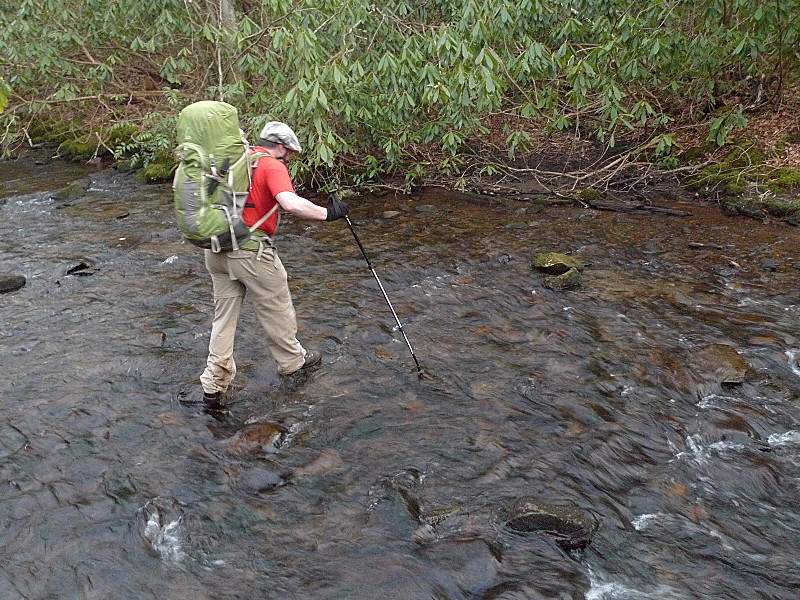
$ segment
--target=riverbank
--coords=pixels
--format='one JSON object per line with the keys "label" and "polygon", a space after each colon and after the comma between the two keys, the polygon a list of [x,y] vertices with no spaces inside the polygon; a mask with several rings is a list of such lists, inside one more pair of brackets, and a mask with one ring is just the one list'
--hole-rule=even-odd
{"label": "riverbank", "polygon": [[[343,191],[361,195],[372,193],[411,193],[423,187],[437,187],[469,194],[512,198],[518,201],[545,204],[569,202],[596,209],[624,212],[653,210],[652,205],[668,199],[709,203],[728,214],[763,220],[776,219],[794,226],[800,225],[800,97],[787,99],[779,108],[760,106],[747,111],[748,124],[724,147],[706,142],[707,132],[699,126],[681,125],[672,133],[679,142],[671,161],[647,162],[647,154],[633,139],[620,141],[614,149],[605,149],[579,136],[555,132],[530,131],[530,149],[511,160],[487,141],[475,141],[461,177],[442,176],[416,180],[405,174],[361,179],[356,162],[343,156],[342,163],[353,165],[336,174]],[[135,170],[138,176],[149,182],[169,182],[175,165],[175,157],[168,149],[170,132],[160,132],[160,152],[144,152],[143,135],[152,141],[156,134],[135,128],[110,126],[82,134],[80,126],[49,123],[34,129],[33,148],[21,148],[12,156],[19,162],[61,160],[85,166],[88,171],[113,165],[118,170]],[[299,185],[313,192],[325,178],[312,170],[305,185],[301,179]],[[423,150],[429,161],[444,160],[433,147]]]}

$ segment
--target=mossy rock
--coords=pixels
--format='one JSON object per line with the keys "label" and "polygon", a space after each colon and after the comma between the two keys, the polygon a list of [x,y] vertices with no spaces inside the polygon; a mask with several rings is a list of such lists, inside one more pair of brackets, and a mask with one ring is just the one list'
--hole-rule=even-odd
{"label": "mossy rock", "polygon": [[148,165],[142,170],[142,176],[148,183],[162,183],[168,181],[173,176],[176,166],[175,160],[168,162],[155,162]]}
{"label": "mossy rock", "polygon": [[58,148],[58,153],[64,158],[76,162],[84,162],[92,158],[108,153],[107,149],[101,146],[97,138],[91,135],[88,141],[75,139],[65,141],[60,144]]}
{"label": "mossy rock", "polygon": [[133,125],[119,125],[95,130],[87,135],[75,137],[75,130],[71,130],[71,135],[59,143],[58,152],[65,158],[77,162],[85,161],[98,156],[107,156],[120,147],[131,142],[135,136],[139,134],[141,130]]}
{"label": "mossy rock", "polygon": [[711,148],[706,146],[690,147],[678,154],[677,159],[678,157],[680,163],[684,165],[690,165],[702,163],[708,153],[710,152]]}
{"label": "mossy rock", "polygon": [[536,269],[547,274],[554,275],[561,275],[566,273],[572,269],[579,271],[583,269],[584,265],[579,260],[564,254],[553,252],[541,253],[534,258],[533,265]]}
{"label": "mossy rock", "polygon": [[734,199],[729,199],[721,205],[726,213],[733,216],[745,216],[760,220],[764,218],[766,214],[761,205],[741,197]]}
{"label": "mossy rock", "polygon": [[58,119],[44,119],[34,122],[28,129],[28,134],[34,144],[60,144],[74,139],[78,133],[84,131],[84,126],[79,120],[75,119],[64,120]]}
{"label": "mossy rock", "polygon": [[135,137],[141,133],[141,129],[134,125],[125,124],[111,127],[108,131],[105,138],[105,142],[107,146],[115,150],[119,147],[132,142]]}
{"label": "mossy rock", "polygon": [[5,293],[17,290],[25,286],[27,281],[25,276],[21,275],[14,275],[0,274],[0,293]]}
{"label": "mossy rock", "polygon": [[756,182],[762,182],[769,177],[770,168],[764,164],[768,158],[766,152],[753,141],[746,139],[741,139],[733,141],[729,146],[729,152],[723,161],[707,166],[690,179],[688,185],[702,197],[717,196],[739,196],[745,193],[750,184]]}
{"label": "mossy rock", "polygon": [[726,163],[710,165],[701,170],[697,175],[690,179],[688,186],[702,197],[707,197],[716,194],[720,194],[734,196],[742,194],[746,189],[748,182],[740,169],[730,168]]}
{"label": "mossy rock", "polygon": [[68,203],[85,195],[91,184],[90,180],[87,178],[85,179],[77,180],[72,182],[66,186],[52,193],[51,198],[57,201]]}
{"label": "mossy rock", "polygon": [[749,140],[742,140],[740,141],[734,141],[731,145],[731,149],[723,164],[724,164],[730,169],[750,167],[756,165],[761,165],[765,163],[768,157],[766,152],[754,142]]}
{"label": "mossy rock", "polygon": [[131,159],[125,158],[119,158],[114,164],[115,169],[122,173],[129,173],[135,170],[136,168]]}
{"label": "mossy rock", "polygon": [[773,198],[768,198],[764,200],[764,205],[770,214],[781,217],[786,217],[795,220],[800,216],[800,197],[788,200],[784,200]]}

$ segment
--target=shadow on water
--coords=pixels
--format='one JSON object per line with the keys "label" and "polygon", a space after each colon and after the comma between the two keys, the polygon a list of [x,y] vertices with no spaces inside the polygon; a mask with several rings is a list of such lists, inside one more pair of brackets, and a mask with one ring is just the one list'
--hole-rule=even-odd
{"label": "shadow on water", "polygon": [[[4,246],[0,272],[26,275],[26,287],[0,296],[3,416],[0,420],[0,513],[0,597],[10,600],[56,598],[391,598],[395,599],[678,598],[793,598],[800,579],[797,492],[800,441],[798,399],[797,231],[728,217],[709,207],[681,205],[692,216],[638,215],[488,201],[480,204],[432,190],[417,198],[354,200],[351,218],[428,377],[419,379],[411,354],[346,225],[284,219],[277,246],[290,275],[302,341],[323,351],[323,365],[294,390],[280,382],[253,315],[244,314],[237,338],[238,384],[229,415],[212,415],[177,401],[179,393],[196,389],[211,326],[210,284],[197,249],[181,243],[173,223],[169,186],[142,186],[129,177],[104,170],[95,174],[85,195],[65,203],[44,190],[9,187],[0,209]],[[547,530],[510,528],[512,509],[523,498],[592,522],[593,537],[584,550],[565,550]],[[584,262],[581,288],[558,292],[531,264],[537,252],[565,252]]]}

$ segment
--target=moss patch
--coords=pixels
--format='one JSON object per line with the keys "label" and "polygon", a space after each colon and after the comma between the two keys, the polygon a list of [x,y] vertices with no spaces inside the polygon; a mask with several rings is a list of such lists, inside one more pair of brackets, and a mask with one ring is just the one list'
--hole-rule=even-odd
{"label": "moss patch", "polygon": [[175,158],[171,154],[164,152],[158,152],[153,161],[148,164],[142,171],[142,176],[144,180],[150,183],[159,183],[168,181],[172,177],[177,165]]}
{"label": "moss patch", "polygon": [[115,151],[121,147],[131,143],[138,134],[141,133],[141,129],[136,126],[128,124],[121,124],[112,127],[108,130],[105,144]]}
{"label": "moss patch", "polygon": [[141,132],[138,127],[128,124],[120,124],[94,130],[87,132],[85,125],[76,119],[65,121],[50,119],[45,119],[37,122],[29,127],[28,134],[34,144],[49,146],[57,146],[57,151],[63,158],[77,162],[81,162],[97,157],[109,156],[119,148],[131,142],[134,136]]}
{"label": "moss patch", "polygon": [[31,124],[28,130],[28,134],[33,144],[40,145],[57,145],[72,140],[81,135],[85,132],[85,128],[81,121],[77,119],[41,119]]}
{"label": "moss patch", "polygon": [[800,187],[800,170],[787,167],[782,167],[774,170],[767,175],[768,186],[769,190],[777,193],[789,191]]}
{"label": "moss patch", "polygon": [[733,167],[725,163],[708,165],[689,181],[689,187],[702,197],[721,196],[733,196],[743,194],[748,182],[741,169]]}
{"label": "moss patch", "polygon": [[579,199],[587,203],[592,203],[599,202],[605,199],[605,195],[601,191],[594,188],[587,188],[582,190],[578,195]]}
{"label": "moss patch", "polygon": [[89,135],[88,139],[71,139],[63,142],[59,145],[58,150],[59,155],[68,160],[75,162],[83,162],[95,157],[108,153],[102,146],[97,137]]}

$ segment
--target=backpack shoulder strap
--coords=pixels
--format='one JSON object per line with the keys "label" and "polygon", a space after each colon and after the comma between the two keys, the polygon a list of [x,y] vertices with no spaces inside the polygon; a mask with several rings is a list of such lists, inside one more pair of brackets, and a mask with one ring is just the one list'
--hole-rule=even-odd
{"label": "backpack shoulder strap", "polygon": [[[250,166],[251,164],[250,178],[251,186],[252,182],[253,173],[257,167],[261,158],[266,157],[273,157],[269,152],[261,151],[252,151],[250,154],[251,159]],[[264,215],[250,227],[250,231],[253,232],[257,229],[273,215],[277,210],[279,206],[276,199],[276,204]]]}

